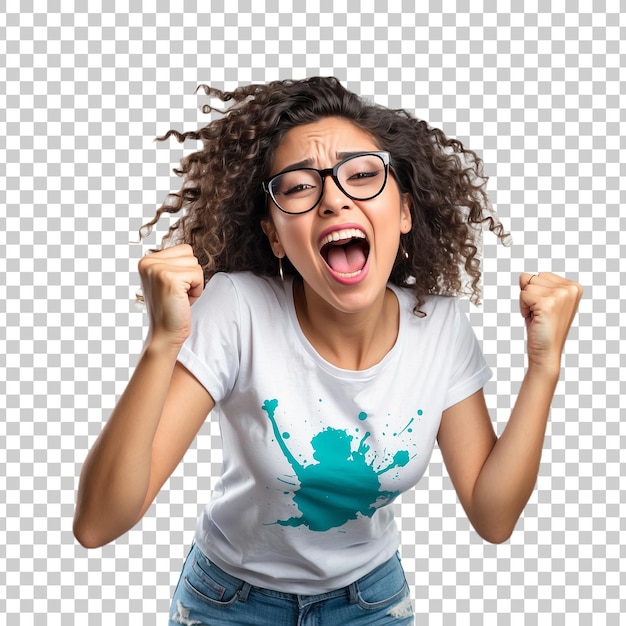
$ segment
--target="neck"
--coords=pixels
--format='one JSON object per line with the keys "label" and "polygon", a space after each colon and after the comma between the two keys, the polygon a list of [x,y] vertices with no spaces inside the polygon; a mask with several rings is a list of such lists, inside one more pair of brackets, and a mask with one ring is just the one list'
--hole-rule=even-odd
{"label": "neck", "polygon": [[381,361],[394,345],[397,338],[399,323],[399,308],[397,298],[391,290],[385,289],[372,305],[366,310],[353,313],[347,313],[337,310],[321,299],[305,284],[300,281],[294,281],[294,300],[298,321],[303,332],[320,356],[332,364],[343,369],[357,371],[367,369]]}

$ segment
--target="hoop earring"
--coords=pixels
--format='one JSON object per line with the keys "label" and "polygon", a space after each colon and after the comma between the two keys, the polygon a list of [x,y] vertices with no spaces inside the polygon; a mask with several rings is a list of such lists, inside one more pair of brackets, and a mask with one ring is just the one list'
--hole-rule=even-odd
{"label": "hoop earring", "polygon": [[282,257],[280,257],[278,258],[279,268],[279,275],[281,282],[284,282],[285,278],[284,277],[282,261]]}

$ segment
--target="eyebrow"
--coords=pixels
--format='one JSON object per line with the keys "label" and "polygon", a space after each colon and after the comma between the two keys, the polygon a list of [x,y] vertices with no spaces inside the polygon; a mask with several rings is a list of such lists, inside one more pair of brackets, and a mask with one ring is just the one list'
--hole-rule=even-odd
{"label": "eyebrow", "polygon": [[[289,165],[284,168],[272,176],[277,176],[285,172],[292,170],[301,168],[312,167],[313,163],[313,158],[308,158],[303,160]],[[336,153],[336,158],[338,162],[339,162],[351,156],[371,152],[367,150],[357,150],[355,151],[350,151],[340,152]]]}

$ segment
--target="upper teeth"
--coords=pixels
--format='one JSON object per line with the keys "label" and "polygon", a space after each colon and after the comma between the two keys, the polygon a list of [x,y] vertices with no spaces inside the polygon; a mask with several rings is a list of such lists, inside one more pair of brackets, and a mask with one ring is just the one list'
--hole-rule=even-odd
{"label": "upper teeth", "polygon": [[360,238],[365,239],[365,234],[361,231],[357,229],[352,228],[350,229],[338,230],[328,234],[322,239],[321,244],[322,247],[330,243],[342,240],[353,238]]}

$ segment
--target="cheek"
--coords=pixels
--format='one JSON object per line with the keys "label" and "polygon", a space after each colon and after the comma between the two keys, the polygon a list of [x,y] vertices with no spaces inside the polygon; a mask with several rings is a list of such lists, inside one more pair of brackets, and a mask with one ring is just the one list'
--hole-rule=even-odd
{"label": "cheek", "polygon": [[305,215],[300,216],[290,216],[278,217],[275,223],[277,233],[281,244],[290,258],[300,256],[309,250],[311,227],[310,229],[309,220],[304,219]]}

